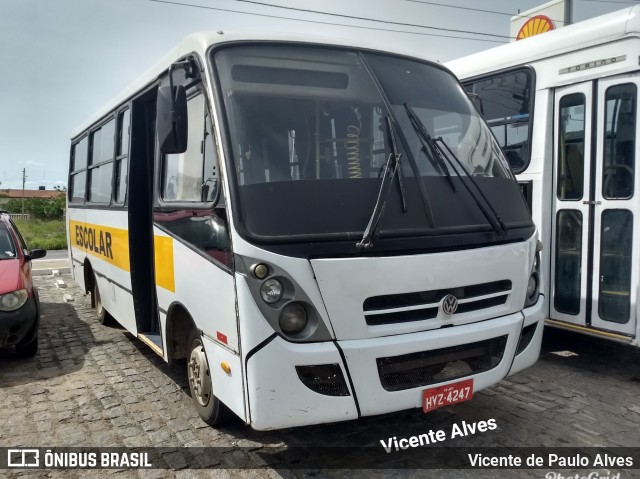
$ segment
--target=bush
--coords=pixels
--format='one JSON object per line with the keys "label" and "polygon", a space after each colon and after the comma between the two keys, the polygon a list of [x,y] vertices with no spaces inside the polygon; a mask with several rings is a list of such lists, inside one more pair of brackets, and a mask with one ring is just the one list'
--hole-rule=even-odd
{"label": "bush", "polygon": [[[66,201],[65,194],[61,192],[56,198],[24,198],[24,212],[30,214],[32,218],[43,220],[58,220],[63,218],[66,205]],[[22,199],[11,199],[2,206],[11,213],[22,213]]]}

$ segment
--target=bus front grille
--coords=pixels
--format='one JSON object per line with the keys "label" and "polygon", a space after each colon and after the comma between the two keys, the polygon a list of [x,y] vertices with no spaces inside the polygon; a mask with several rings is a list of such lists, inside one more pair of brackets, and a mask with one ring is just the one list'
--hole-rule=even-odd
{"label": "bus front grille", "polygon": [[499,364],[503,356],[507,341],[507,334],[500,337],[467,344],[391,357],[378,358],[376,361],[381,384],[386,391],[396,391],[425,386],[461,378],[493,369]]}
{"label": "bus front grille", "polygon": [[508,280],[491,282],[461,287],[391,295],[384,295],[367,298],[363,304],[363,310],[367,324],[372,326],[426,320],[435,318],[438,314],[440,303],[445,296],[450,295],[455,296],[459,304],[455,315],[489,308],[505,304],[511,291],[512,283]]}

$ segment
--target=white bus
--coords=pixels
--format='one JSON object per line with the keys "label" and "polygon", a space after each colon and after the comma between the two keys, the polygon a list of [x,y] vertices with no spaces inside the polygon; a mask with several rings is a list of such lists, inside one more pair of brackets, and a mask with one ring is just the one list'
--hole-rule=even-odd
{"label": "white bus", "polygon": [[530,202],[532,214],[546,248],[542,256],[542,288],[548,301],[546,309],[547,324],[637,345],[640,332],[637,304],[640,272],[638,226],[640,184],[635,159],[638,154],[638,87],[640,83],[640,7],[632,7],[537,36],[455,60],[447,64],[458,76],[489,124]]}
{"label": "white bus", "polygon": [[426,411],[462,400],[537,361],[541,342],[542,301],[538,301],[537,234],[527,206],[498,146],[455,77],[440,65],[364,44],[282,35],[245,35],[217,32],[194,34],[72,134],[69,180],[68,227],[74,278],[91,296],[101,322],[113,318],[167,361],[186,359],[191,394],[200,417],[214,426],[233,413],[259,430],[344,420],[419,407]]}

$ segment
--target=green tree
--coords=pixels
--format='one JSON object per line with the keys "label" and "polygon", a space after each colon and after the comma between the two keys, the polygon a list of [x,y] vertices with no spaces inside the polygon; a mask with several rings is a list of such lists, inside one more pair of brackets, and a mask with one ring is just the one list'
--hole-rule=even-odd
{"label": "green tree", "polygon": [[[66,201],[64,193],[62,193],[53,198],[24,198],[24,212],[29,214],[36,219],[48,220],[59,219],[63,217],[66,205]],[[12,199],[4,204],[4,208],[11,213],[22,213],[22,199]]]}

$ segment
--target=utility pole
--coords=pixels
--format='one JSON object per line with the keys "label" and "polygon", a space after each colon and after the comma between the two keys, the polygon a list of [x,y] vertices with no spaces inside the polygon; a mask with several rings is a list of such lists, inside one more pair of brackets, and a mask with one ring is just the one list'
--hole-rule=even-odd
{"label": "utility pole", "polygon": [[26,169],[27,168],[23,168],[22,188],[22,213],[24,216],[25,210],[24,206],[25,192],[26,170]]}
{"label": "utility pole", "polygon": [[564,26],[571,25],[573,22],[573,0],[565,0],[564,7]]}

